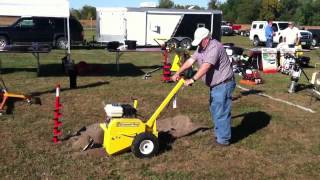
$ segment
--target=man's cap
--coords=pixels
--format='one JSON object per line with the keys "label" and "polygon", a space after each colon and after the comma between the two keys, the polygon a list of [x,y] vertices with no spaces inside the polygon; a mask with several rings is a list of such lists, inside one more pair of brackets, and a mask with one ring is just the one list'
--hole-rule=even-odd
{"label": "man's cap", "polygon": [[201,41],[209,35],[210,31],[207,29],[203,27],[199,28],[197,28],[194,34],[194,39],[192,43],[193,46],[198,46]]}

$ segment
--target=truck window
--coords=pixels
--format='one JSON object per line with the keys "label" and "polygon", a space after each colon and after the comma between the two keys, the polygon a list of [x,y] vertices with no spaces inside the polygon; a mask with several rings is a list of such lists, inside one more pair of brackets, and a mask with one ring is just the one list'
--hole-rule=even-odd
{"label": "truck window", "polygon": [[260,24],[259,27],[259,29],[263,29],[263,24]]}
{"label": "truck window", "polygon": [[272,26],[273,31],[276,32],[278,31],[278,28],[276,23],[273,23]]}
{"label": "truck window", "polygon": [[34,26],[34,23],[32,19],[25,19],[21,21],[16,25],[19,27],[25,28],[29,28]]}
{"label": "truck window", "polygon": [[254,29],[256,29],[257,25],[255,24],[251,27]]}
{"label": "truck window", "polygon": [[280,31],[281,30],[283,30],[287,28],[288,27],[288,23],[278,23]]}

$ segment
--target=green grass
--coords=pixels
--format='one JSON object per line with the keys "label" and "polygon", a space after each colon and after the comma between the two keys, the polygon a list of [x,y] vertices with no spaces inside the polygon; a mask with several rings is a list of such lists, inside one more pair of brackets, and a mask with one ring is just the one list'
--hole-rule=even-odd
{"label": "green grass", "polygon": [[[260,90],[267,94],[313,109],[318,112],[314,114],[255,95],[243,95],[238,88],[234,93],[234,97],[241,96],[233,104],[233,126],[237,141],[226,149],[208,147],[208,142],[212,140],[212,133],[208,131],[179,139],[174,142],[171,149],[151,159],[144,160],[136,159],[130,152],[110,157],[77,156],[68,143],[52,144],[53,113],[55,96],[54,89],[57,83],[61,84],[62,90],[61,95],[63,119],[63,133],[73,132],[84,126],[104,121],[103,101],[108,103],[121,102],[131,103],[131,96],[139,99],[139,113],[148,118],[174,85],[162,83],[160,72],[155,72],[150,80],[141,80],[144,73],[161,64],[162,58],[161,53],[126,53],[121,56],[120,74],[115,73],[115,55],[104,50],[72,50],[72,58],[76,62],[85,61],[91,64],[96,64],[95,70],[100,68],[100,72],[93,75],[78,77],[78,89],[69,90],[69,79],[64,74],[60,66],[64,51],[54,50],[50,53],[41,55],[42,71],[42,76],[36,77],[36,64],[34,58],[28,54],[0,54],[2,61],[2,77],[10,91],[31,94],[38,94],[42,100],[42,106],[34,105],[29,106],[23,102],[14,102],[13,115],[4,115],[0,117],[0,136],[2,140],[0,144],[0,176],[7,179],[126,179],[258,179],[262,178],[297,179],[319,179],[320,130],[319,101],[311,103],[309,93],[305,90],[290,95],[286,92],[289,81],[288,76],[277,74],[262,75],[266,84],[248,88]],[[187,115],[196,123],[212,126],[208,106],[208,89],[200,81],[190,88],[184,88],[179,94],[178,103],[179,109],[168,108],[161,114],[161,118],[170,117],[180,114]],[[250,48],[252,43],[246,37],[235,36],[222,38],[223,42],[233,42],[237,45]],[[306,53],[312,60],[311,65],[319,61],[319,49]],[[305,68],[306,72],[311,75],[313,68]],[[302,77],[302,83],[307,83]]]}

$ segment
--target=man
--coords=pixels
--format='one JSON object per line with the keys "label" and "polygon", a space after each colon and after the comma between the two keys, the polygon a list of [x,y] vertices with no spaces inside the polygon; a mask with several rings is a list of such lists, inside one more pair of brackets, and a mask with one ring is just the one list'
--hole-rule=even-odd
{"label": "man", "polygon": [[273,37],[275,34],[272,28],[272,20],[268,20],[268,24],[265,29],[266,45],[266,47],[271,48],[272,48],[273,44]]}
{"label": "man", "polygon": [[284,37],[284,42],[291,48],[293,48],[300,43],[301,34],[299,33],[299,29],[295,27],[293,22],[290,22],[289,21],[288,26],[282,33]]}
{"label": "man", "polygon": [[226,146],[230,144],[231,134],[231,115],[232,93],[235,88],[235,83],[234,76],[232,68],[231,63],[222,44],[216,40],[211,38],[209,30],[203,27],[196,29],[194,36],[194,40],[192,43],[193,46],[198,46],[197,50],[194,53],[171,78],[173,81],[177,81],[180,77],[180,74],[193,65],[197,61],[199,68],[195,75],[190,79],[185,79],[185,86],[191,85],[201,78],[210,89],[210,110],[215,127],[214,129],[216,137],[216,143],[219,145]]}

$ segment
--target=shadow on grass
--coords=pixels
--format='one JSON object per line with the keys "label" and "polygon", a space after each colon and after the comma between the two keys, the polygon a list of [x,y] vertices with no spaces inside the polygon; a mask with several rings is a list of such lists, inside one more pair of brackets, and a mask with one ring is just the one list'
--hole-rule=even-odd
{"label": "shadow on grass", "polygon": [[37,69],[35,68],[3,68],[2,66],[1,70],[1,74],[8,74],[18,72],[32,72],[36,73],[37,71]]}
{"label": "shadow on grass", "polygon": [[311,84],[305,85],[307,84],[298,84],[296,90],[296,92],[299,92],[305,90],[314,88],[313,87],[313,85]]}
{"label": "shadow on grass", "polygon": [[251,89],[252,90],[246,91],[241,91],[241,94],[236,96],[234,96],[232,97],[232,101],[236,101],[242,98],[242,96],[246,96],[253,95],[261,93],[265,92],[264,91]]}
{"label": "shadow on grass", "polygon": [[167,151],[170,151],[172,148],[171,144],[172,145],[176,139],[176,138],[171,135],[170,133],[166,132],[159,132],[158,136],[159,146],[159,154],[161,154]]}
{"label": "shadow on grass", "polygon": [[159,132],[158,136],[159,144],[159,152],[160,154],[164,152],[169,151],[172,149],[172,145],[175,141],[177,139],[184,137],[190,136],[200,131],[205,132],[203,131],[211,130],[214,128],[212,127],[199,127],[199,128],[192,131],[185,135],[179,137],[175,137],[173,136],[168,132]]}
{"label": "shadow on grass", "polygon": [[247,137],[252,134],[266,127],[270,123],[271,117],[270,115],[266,113],[261,111],[256,111],[258,112],[253,112],[242,114],[232,117],[233,118],[239,117],[243,117],[242,121],[241,122],[238,126],[234,127],[232,127],[232,133],[231,144],[236,143]]}
{"label": "shadow on grass", "polygon": [[17,102],[23,102],[28,105],[34,104],[32,105],[41,105],[41,102],[40,98],[36,97],[32,98],[31,101],[33,103],[28,103],[27,101],[20,98],[17,98],[12,97],[8,98],[8,99],[5,104],[6,107],[5,112],[8,115],[12,115],[14,114],[15,104]]}
{"label": "shadow on grass", "polygon": [[[152,68],[156,68],[159,66],[144,66],[138,67],[133,64],[129,63],[121,63],[119,67],[119,72],[117,72],[117,68],[116,64],[88,64],[85,68],[79,69],[78,68],[79,76],[117,76],[121,77],[126,76],[140,76],[146,74],[140,69]],[[51,77],[66,76],[66,74],[63,68],[62,64],[44,64],[40,66],[40,72],[39,76],[42,77]],[[2,74],[6,74],[18,72],[32,72],[36,73],[38,69],[34,68],[2,68],[1,72]]]}
{"label": "shadow on grass", "polygon": [[264,91],[252,89],[248,90],[250,91],[243,91],[241,92],[241,96],[255,95],[256,94],[263,93]]}
{"label": "shadow on grass", "polygon": [[[66,91],[78,89],[83,89],[88,88],[95,87],[107,84],[109,84],[109,82],[107,81],[102,81],[98,82],[85,85],[80,86],[76,86],[78,87],[74,89],[70,88],[61,88],[60,90],[61,92]],[[39,96],[43,94],[52,93],[56,92],[56,91],[55,87],[54,89],[40,92],[35,92],[31,93],[31,96]]]}

